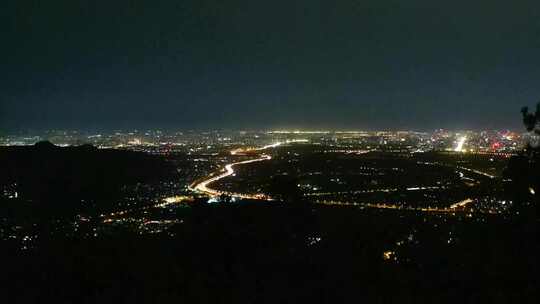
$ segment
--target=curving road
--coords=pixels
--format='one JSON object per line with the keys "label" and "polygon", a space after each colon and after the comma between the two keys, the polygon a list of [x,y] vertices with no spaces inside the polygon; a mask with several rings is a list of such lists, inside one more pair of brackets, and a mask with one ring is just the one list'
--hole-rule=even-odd
{"label": "curving road", "polygon": [[212,196],[229,195],[245,199],[269,199],[266,195],[262,194],[249,194],[233,193],[209,188],[209,185],[215,182],[235,174],[234,167],[240,165],[263,161],[270,160],[271,156],[267,155],[263,155],[259,158],[229,164],[225,166],[225,172],[213,177],[207,179],[191,187],[195,191],[204,193]]}
{"label": "curving road", "polygon": [[[259,158],[229,164],[225,166],[225,171],[216,176],[210,177],[201,182],[190,186],[190,190],[213,196],[227,195],[245,199],[273,200],[268,195],[260,193],[258,194],[253,194],[235,193],[209,188],[210,184],[235,174],[234,166],[269,160],[273,157],[262,153]],[[231,155],[238,155],[242,153],[257,151],[263,151],[269,149],[278,147],[284,144],[295,143],[305,143],[310,141],[303,139],[299,139],[295,140],[288,140],[284,142],[279,142],[258,148],[246,149],[238,149],[230,151]]]}

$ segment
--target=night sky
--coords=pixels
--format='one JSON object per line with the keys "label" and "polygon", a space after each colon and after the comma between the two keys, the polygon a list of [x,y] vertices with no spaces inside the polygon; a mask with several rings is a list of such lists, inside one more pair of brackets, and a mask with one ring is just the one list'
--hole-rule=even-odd
{"label": "night sky", "polygon": [[452,1],[378,0],[350,1],[289,0],[285,1],[183,0],[172,1],[76,0],[54,1],[2,0],[0,6],[0,129],[9,130],[60,128],[82,129],[149,128],[194,129],[223,128],[386,129],[430,130],[436,128],[520,128],[520,109],[524,104],[532,106],[540,100],[540,0],[482,0]]}

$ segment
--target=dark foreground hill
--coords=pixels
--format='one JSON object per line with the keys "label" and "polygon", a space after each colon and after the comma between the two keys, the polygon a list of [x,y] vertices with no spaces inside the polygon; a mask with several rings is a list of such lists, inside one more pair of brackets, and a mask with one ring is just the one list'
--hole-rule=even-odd
{"label": "dark foreground hill", "polygon": [[56,215],[76,212],[80,208],[89,207],[108,207],[120,194],[122,187],[139,183],[148,183],[157,182],[171,175],[173,171],[170,165],[162,158],[138,152],[115,150],[102,150],[89,145],[74,147],[59,147],[47,142],[40,142],[33,146],[13,147],[0,147],[0,187],[5,188],[14,187],[17,194],[18,202],[30,204],[34,214],[43,213]]}
{"label": "dark foreground hill", "polygon": [[[1,282],[3,299],[10,303],[537,303],[537,251],[536,232],[515,221],[496,218],[463,219],[352,209],[320,207],[307,209],[283,206],[196,206],[179,215],[183,222],[166,233],[154,235],[142,235],[131,233],[118,233],[90,239],[50,239],[36,249],[22,252],[3,250]],[[396,255],[386,256],[389,249]]]}

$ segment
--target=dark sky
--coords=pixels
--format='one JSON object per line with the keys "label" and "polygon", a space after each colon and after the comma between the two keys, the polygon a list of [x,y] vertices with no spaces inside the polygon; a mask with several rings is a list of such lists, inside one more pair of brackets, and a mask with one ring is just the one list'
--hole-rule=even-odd
{"label": "dark sky", "polygon": [[6,130],[56,128],[106,129],[111,128],[269,128],[408,129],[427,130],[435,128],[520,128],[520,106],[535,104],[540,98],[540,0],[469,0],[465,1],[403,0],[326,1],[312,0],[263,1],[205,0],[150,1],[98,0],[2,0],[0,4],[0,127]]}

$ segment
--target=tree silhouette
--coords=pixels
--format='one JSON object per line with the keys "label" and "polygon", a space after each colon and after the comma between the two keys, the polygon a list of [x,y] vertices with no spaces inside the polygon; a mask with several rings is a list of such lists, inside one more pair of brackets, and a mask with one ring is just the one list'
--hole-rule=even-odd
{"label": "tree silhouette", "polygon": [[531,113],[529,113],[529,108],[527,107],[523,107],[521,111],[521,112],[523,116],[523,122],[526,127],[527,131],[532,131],[536,122],[536,116]]}
{"label": "tree silhouette", "polygon": [[529,109],[527,106],[523,107],[521,111],[523,118],[523,122],[528,132],[530,132],[534,130],[536,134],[540,134],[540,129],[535,129],[536,125],[540,122],[540,102],[539,102],[536,107],[536,111],[533,115],[533,113],[529,113]]}
{"label": "tree silhouette", "polygon": [[[528,217],[532,216],[538,219],[538,204],[540,201],[540,146],[532,146],[529,141],[522,151],[518,155],[511,158],[508,163],[505,173],[505,178],[511,181],[508,185],[507,189],[509,196],[513,199],[515,207],[515,214]],[[534,131],[533,136],[540,136],[540,128],[537,127],[540,123],[540,103],[538,103],[536,109],[536,113],[530,113],[528,107],[523,107],[521,111],[524,125],[528,132]]]}

